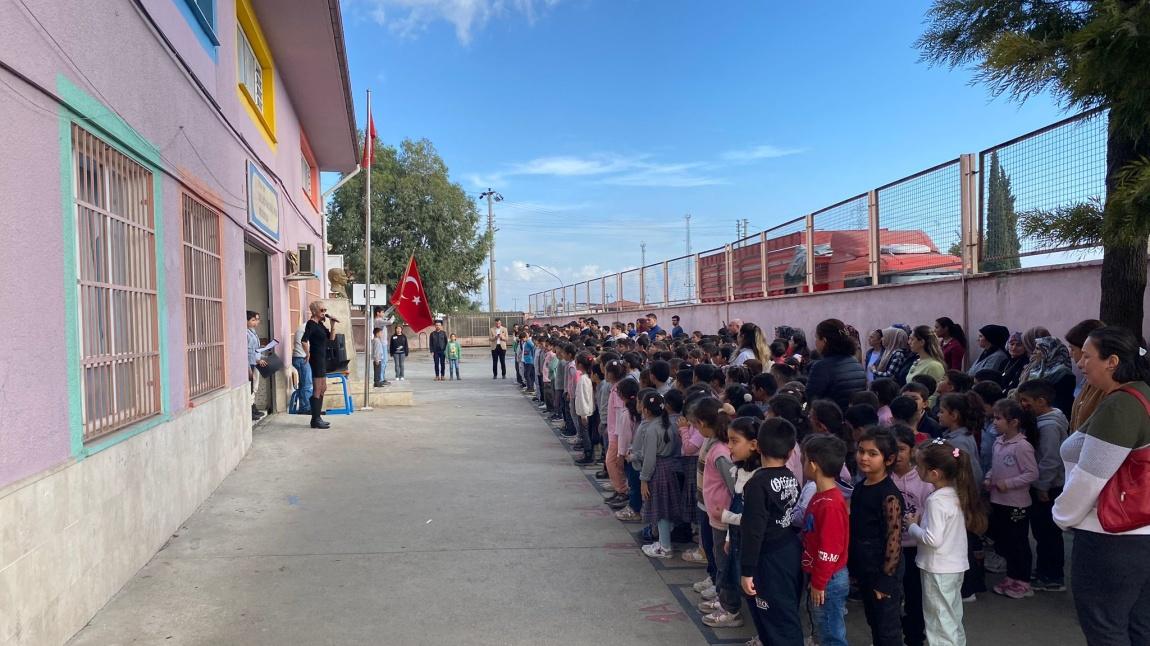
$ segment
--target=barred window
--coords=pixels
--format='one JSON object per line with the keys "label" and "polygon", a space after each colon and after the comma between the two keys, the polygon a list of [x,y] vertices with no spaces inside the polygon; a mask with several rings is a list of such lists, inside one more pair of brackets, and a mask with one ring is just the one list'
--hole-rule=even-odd
{"label": "barred window", "polygon": [[239,74],[239,82],[246,87],[248,93],[260,111],[264,111],[263,74],[264,70],[242,26],[238,26],[237,30]]}
{"label": "barred window", "polygon": [[224,387],[225,379],[222,277],[222,263],[219,213],[185,193],[182,197],[184,292],[188,388],[190,397],[196,397]]}
{"label": "barred window", "polygon": [[82,375],[82,416],[84,441],[94,439],[160,413],[160,384],[157,273],[152,172],[75,124],[72,128],[78,255],[79,322]]}

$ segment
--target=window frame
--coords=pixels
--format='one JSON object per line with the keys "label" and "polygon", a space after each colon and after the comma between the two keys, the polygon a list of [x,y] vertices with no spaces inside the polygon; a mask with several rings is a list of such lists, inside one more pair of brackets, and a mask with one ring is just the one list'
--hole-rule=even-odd
{"label": "window frame", "polygon": [[[185,319],[185,354],[188,398],[202,398],[227,387],[227,340],[224,327],[225,306],[223,276],[224,272],[222,218],[219,211],[206,202],[187,192],[181,192],[181,243],[184,278],[183,298]],[[198,216],[211,222],[197,224],[188,220]],[[202,368],[201,379],[195,378]]]}
{"label": "window frame", "polygon": [[[249,0],[236,0],[237,24],[236,47],[236,87],[244,106],[258,126],[273,151],[277,142],[275,132],[275,67],[269,46],[260,26],[254,10]],[[259,66],[260,70],[259,80],[260,84],[258,101],[254,88],[249,88],[243,73],[246,64],[245,43]]]}
{"label": "window frame", "polygon": [[[219,46],[220,44],[216,31],[217,8],[215,0],[177,0],[177,2],[183,1],[185,5],[204,33],[213,46]],[[210,5],[210,9],[211,15],[205,14],[203,4]]]}
{"label": "window frame", "polygon": [[75,123],[71,125],[71,162],[74,175],[72,205],[77,247],[76,283],[78,300],[80,419],[83,443],[89,443],[163,414],[160,315],[159,243],[153,171],[96,134]]}
{"label": "window frame", "polygon": [[[318,165],[305,135],[301,131],[301,183],[305,197],[318,213],[320,209],[319,194],[319,172]],[[308,173],[302,172],[306,166]],[[310,174],[310,181],[307,175]]]}

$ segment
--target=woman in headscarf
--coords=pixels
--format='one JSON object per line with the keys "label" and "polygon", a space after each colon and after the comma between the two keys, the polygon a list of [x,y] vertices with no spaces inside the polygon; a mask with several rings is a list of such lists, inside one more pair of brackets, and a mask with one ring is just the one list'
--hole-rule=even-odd
{"label": "woman in headscarf", "polygon": [[1008,360],[1008,356],[1005,347],[1011,333],[1005,326],[990,324],[979,329],[978,343],[982,351],[977,360],[973,363],[968,372],[972,377],[981,369],[993,369],[1001,372]]}
{"label": "woman in headscarf", "polygon": [[1069,418],[1072,412],[1076,382],[1072,367],[1069,349],[1057,338],[1050,336],[1035,338],[1035,349],[1032,355],[1032,360],[1024,370],[1022,382],[1041,379],[1053,386],[1055,391],[1055,400],[1050,404],[1060,410]]}
{"label": "woman in headscarf", "polygon": [[874,378],[892,378],[901,385],[905,385],[905,374],[914,358],[909,347],[907,332],[898,327],[888,327],[882,331],[882,345],[883,349],[881,358],[870,368]]}
{"label": "woman in headscarf", "polygon": [[1023,334],[1015,332],[1011,335],[1007,344],[1008,359],[1002,370],[999,380],[1004,392],[1009,392],[1018,386],[1021,380],[1023,372],[1029,362],[1030,358],[1025,348],[1022,338]]}

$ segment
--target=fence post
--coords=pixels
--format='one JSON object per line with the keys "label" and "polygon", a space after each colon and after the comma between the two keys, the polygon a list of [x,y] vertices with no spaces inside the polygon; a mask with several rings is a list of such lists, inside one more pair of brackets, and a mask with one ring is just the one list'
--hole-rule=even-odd
{"label": "fence post", "polygon": [[623,290],[622,272],[615,274],[616,284],[616,302],[618,310],[622,312]]}
{"label": "fence post", "polygon": [[663,280],[663,300],[662,298],[663,307],[667,307],[669,303],[669,280],[668,261],[664,261],[662,264]]}
{"label": "fence post", "polygon": [[868,246],[870,282],[871,286],[879,284],[880,276],[880,263],[881,257],[879,205],[877,190],[872,190],[867,193],[868,203]]}
{"label": "fence post", "polygon": [[814,214],[806,214],[805,240],[806,252],[806,289],[808,293],[814,293],[814,273],[815,269],[814,252]]}
{"label": "fence post", "polygon": [[979,161],[977,154],[964,154],[960,156],[961,228],[961,240],[963,272],[968,275],[978,274],[978,267],[981,250],[981,189]]}
{"label": "fence post", "polygon": [[641,307],[645,305],[646,301],[645,296],[645,281],[646,267],[639,267],[639,288],[640,292],[639,297],[639,303]]}
{"label": "fence post", "polygon": [[761,294],[763,298],[767,298],[768,294],[768,281],[767,256],[767,233],[764,231],[760,233],[760,270]]}
{"label": "fence post", "polygon": [[701,299],[699,296],[701,289],[701,274],[699,264],[700,254],[696,253],[693,257],[693,264],[694,284],[690,296],[690,303],[701,303]]}
{"label": "fence post", "polygon": [[724,291],[725,297],[725,301],[730,302],[734,300],[733,289],[732,270],[733,266],[732,257],[732,245],[727,243],[724,247],[724,268],[725,286]]}

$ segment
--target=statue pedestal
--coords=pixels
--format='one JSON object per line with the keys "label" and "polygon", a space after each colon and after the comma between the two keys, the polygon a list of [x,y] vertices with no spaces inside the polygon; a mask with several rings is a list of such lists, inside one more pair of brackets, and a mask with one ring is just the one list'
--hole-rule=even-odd
{"label": "statue pedestal", "polygon": [[349,379],[362,378],[362,367],[359,363],[355,349],[356,348],[353,330],[351,323],[351,305],[346,299],[326,299],[321,301],[328,310],[328,315],[340,320],[335,327],[336,334],[344,334],[345,348],[349,362],[347,367]]}

